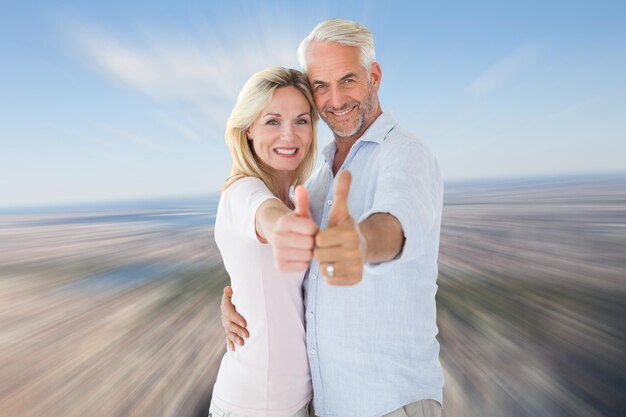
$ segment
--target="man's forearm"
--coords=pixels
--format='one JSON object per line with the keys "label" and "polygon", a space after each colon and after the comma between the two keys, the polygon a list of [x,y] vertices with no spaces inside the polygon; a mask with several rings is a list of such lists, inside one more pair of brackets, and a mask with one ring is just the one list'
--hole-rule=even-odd
{"label": "man's forearm", "polygon": [[359,224],[359,229],[365,240],[366,248],[366,263],[378,263],[392,260],[399,255],[403,247],[405,240],[401,224],[395,217],[387,213],[376,213],[366,219]]}

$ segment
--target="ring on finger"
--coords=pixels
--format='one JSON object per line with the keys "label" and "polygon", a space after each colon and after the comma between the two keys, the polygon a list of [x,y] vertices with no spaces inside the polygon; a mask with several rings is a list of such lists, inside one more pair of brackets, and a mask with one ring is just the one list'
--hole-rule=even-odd
{"label": "ring on finger", "polygon": [[328,277],[334,277],[335,273],[335,268],[334,263],[328,263],[325,270]]}

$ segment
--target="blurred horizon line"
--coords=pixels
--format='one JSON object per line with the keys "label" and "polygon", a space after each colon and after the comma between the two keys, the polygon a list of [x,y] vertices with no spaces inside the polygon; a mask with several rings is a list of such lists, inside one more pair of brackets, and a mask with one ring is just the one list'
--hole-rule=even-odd
{"label": "blurred horizon line", "polygon": [[[20,203],[6,205],[0,202],[0,214],[18,214],[44,212],[67,211],[67,210],[78,211],[88,209],[110,210],[117,209],[148,208],[158,205],[163,208],[171,204],[179,206],[182,201],[192,204],[199,204],[219,198],[219,191],[216,192],[202,192],[177,195],[168,194],[160,195],[98,199],[69,200],[65,202],[59,202],[49,203],[45,202],[24,204]],[[531,185],[538,186],[556,183],[585,183],[612,180],[626,180],[626,170],[621,171],[598,171],[583,173],[542,174],[522,176],[481,177],[462,179],[457,178],[448,180],[444,179],[444,191],[451,189],[480,186]]]}

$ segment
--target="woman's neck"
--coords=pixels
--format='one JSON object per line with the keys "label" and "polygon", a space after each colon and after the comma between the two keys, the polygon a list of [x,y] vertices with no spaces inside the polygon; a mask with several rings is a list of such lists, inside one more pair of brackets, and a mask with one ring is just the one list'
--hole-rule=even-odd
{"label": "woman's neck", "polygon": [[291,172],[277,172],[275,173],[277,181],[276,183],[278,188],[278,197],[285,205],[291,209],[294,208],[290,198],[290,194],[289,193],[291,185],[290,183],[291,177]]}

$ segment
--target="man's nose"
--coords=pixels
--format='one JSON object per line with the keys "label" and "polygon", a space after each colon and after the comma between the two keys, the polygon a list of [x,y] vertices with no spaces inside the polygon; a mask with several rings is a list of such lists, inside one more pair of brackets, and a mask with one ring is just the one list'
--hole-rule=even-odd
{"label": "man's nose", "polygon": [[331,86],[330,89],[330,95],[331,105],[334,109],[338,109],[342,108],[345,104],[345,97],[341,89],[337,86]]}

